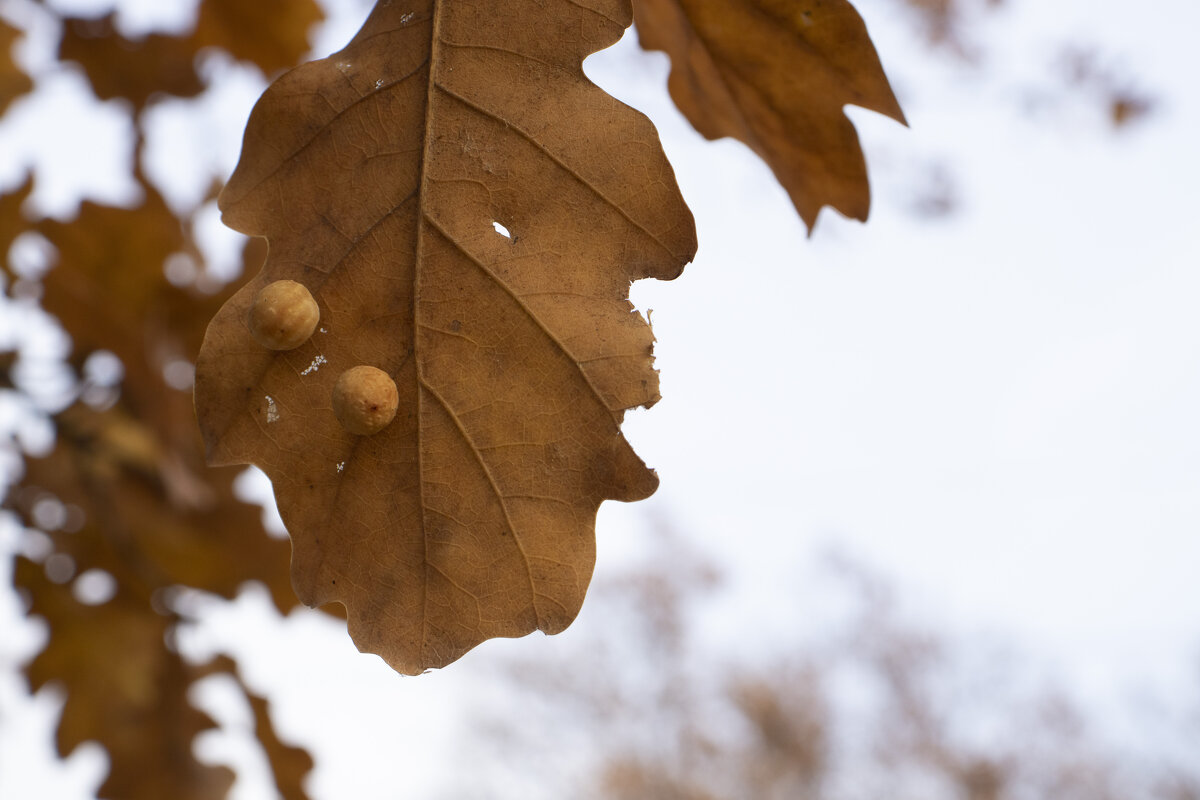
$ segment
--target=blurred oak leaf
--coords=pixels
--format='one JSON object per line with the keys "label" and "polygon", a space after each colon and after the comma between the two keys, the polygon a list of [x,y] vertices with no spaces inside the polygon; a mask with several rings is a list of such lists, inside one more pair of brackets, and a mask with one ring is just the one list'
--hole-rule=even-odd
{"label": "blurred oak leaf", "polygon": [[[46,458],[28,458],[22,487],[78,508],[84,521],[78,532],[49,531],[58,551],[71,557],[80,569],[101,568],[115,575],[125,583],[136,583],[147,596],[157,589],[184,585],[232,599],[245,581],[256,580],[266,584],[281,613],[297,606],[287,573],[288,545],[263,533],[258,507],[239,501],[233,490],[234,470],[203,470],[198,442],[191,453],[169,450],[161,438],[118,406],[100,412],[78,403],[56,417],[58,435],[55,447]],[[23,514],[29,523],[35,522],[27,512]]]}
{"label": "blurred oak leaf", "polygon": [[[594,517],[603,499],[640,500],[654,491],[658,479],[633,452],[618,428],[626,409],[658,401],[650,328],[628,302],[629,281],[645,277],[674,278],[695,251],[695,229],[650,122],[586,81],[582,58],[616,41],[633,17],[627,0],[573,4],[507,3],[502,14],[485,2],[396,4],[383,0],[347,49],[283,75],[263,96],[248,122],[241,162],[220,199],[227,225],[271,240],[268,264],[213,319],[197,364],[196,406],[212,464],[253,463],[267,471],[293,542],[293,584],[304,603],[343,602],[355,642],[406,674],[446,665],[486,638],[562,631],[578,613],[594,565]],[[292,351],[269,351],[255,341],[246,320],[255,295],[267,283],[287,279],[304,284],[319,301],[321,327],[311,340]],[[353,436],[334,418],[330,394],[340,374],[361,364],[383,369],[399,389],[400,409],[391,425],[373,436]]]}
{"label": "blurred oak leaf", "polygon": [[4,20],[0,18],[0,114],[4,113],[13,100],[29,91],[33,85],[31,80],[15,62],[12,57],[13,45],[21,35],[20,31],[9,24]]}
{"label": "blurred oak leaf", "polygon": [[668,86],[673,100],[699,133],[712,140],[731,136],[745,143],[771,167],[810,231],[822,206],[831,206],[849,218],[866,220],[871,204],[865,161],[855,128],[842,110],[849,103],[882,113],[900,122],[905,121],[860,16],[847,0],[636,0],[634,16],[643,48],[666,51],[673,64]]}
{"label": "blurred oak leaf", "polygon": [[66,754],[85,741],[97,741],[110,753],[111,768],[98,796],[126,800],[211,800],[225,796],[235,777],[228,768],[200,764],[193,755],[192,744],[196,734],[214,727],[212,720],[189,704],[186,696],[196,671],[163,644],[171,626],[168,617],[146,612],[144,599],[121,593],[101,605],[83,605],[74,598],[70,585],[49,580],[42,566],[21,557],[15,562],[15,585],[27,595],[32,613],[42,617],[51,630],[46,647],[27,667],[26,673],[35,691],[51,681],[60,682],[68,692],[57,734],[59,751]]}
{"label": "blurred oak leaf", "polygon": [[114,24],[115,13],[98,18],[67,18],[63,20],[63,34],[59,47],[59,59],[77,62],[83,69],[99,99],[125,98],[131,101],[136,109],[140,109],[156,94],[162,93],[183,97],[191,97],[200,93],[205,87],[195,68],[196,50],[189,37],[154,34],[135,40],[119,35]]}
{"label": "blurred oak leaf", "polygon": [[[58,435],[54,451],[45,459],[28,459],[25,485],[35,485],[83,508],[98,540],[124,539],[127,554],[153,566],[153,586],[188,585],[231,598],[243,581],[258,579],[268,584],[282,612],[296,606],[286,573],[287,545],[263,534],[259,509],[236,499],[232,486],[235,471],[206,470],[190,392],[168,384],[165,373],[171,358],[183,359],[198,350],[207,320],[228,296],[230,291],[211,295],[190,286],[175,286],[166,280],[162,266],[168,258],[192,248],[180,222],[150,186],[143,186],[144,203],[129,209],[84,202],[76,219],[69,223],[42,219],[35,228],[55,246],[56,262],[44,279],[43,307],[64,322],[74,342],[73,360],[79,365],[92,352],[105,349],[119,357],[125,371],[117,404],[100,412],[80,402],[55,417]],[[258,247],[246,251],[255,267],[262,261]]]}
{"label": "blurred oak leaf", "polygon": [[[70,222],[43,218],[33,227],[53,244],[57,252],[55,267],[47,275],[49,297],[46,309],[70,324],[76,348],[87,350],[101,347],[110,334],[104,332],[123,316],[127,326],[141,326],[145,316],[159,301],[162,295],[175,289],[164,279],[164,263],[173,254],[185,250],[187,244],[182,221],[171,212],[159,193],[143,182],[143,202],[132,208],[105,205],[86,200],[81,203],[78,215]],[[68,294],[76,296],[79,303],[87,303],[101,318],[91,321],[60,313],[76,309],[54,307],[57,302],[66,303]]]}
{"label": "blurred oak leaf", "polygon": [[288,744],[280,738],[271,718],[269,703],[265,698],[252,692],[239,678],[243,691],[249,702],[254,716],[256,737],[263,747],[274,776],[276,786],[283,800],[308,800],[308,796],[303,787],[303,783],[314,764],[312,757],[305,749]]}
{"label": "blurred oak leaf", "polygon": [[[112,350],[127,365],[119,397],[101,411],[80,401],[55,416],[56,444],[45,458],[26,458],[23,481],[4,501],[31,528],[41,527],[54,545],[46,570],[55,563],[61,583],[46,580],[41,566],[26,564],[17,580],[49,627],[48,647],[25,670],[34,689],[53,679],[67,691],[58,743],[64,755],[82,740],[96,740],[109,751],[112,767],[101,796],[127,798],[222,797],[229,785],[230,772],[198,765],[191,756],[191,738],[212,724],[188,704],[187,692],[200,673],[180,660],[168,643],[172,623],[160,597],[182,584],[231,599],[247,580],[265,583],[281,613],[297,606],[287,567],[289,545],[262,532],[260,509],[239,500],[232,488],[236,470],[207,470],[188,392],[169,386],[153,353],[161,347],[198,349],[205,318],[222,300],[168,284],[163,274],[163,255],[188,245],[177,221],[149,191],[144,205],[130,210],[85,203],[73,225],[43,220],[37,227],[57,248],[57,261],[45,278],[44,306],[61,318],[75,340],[77,362],[94,349]],[[280,779],[290,787],[286,796],[295,799],[303,758],[276,739],[263,741]],[[96,606],[82,601],[74,590],[79,575],[97,571],[111,576],[117,594]],[[37,513],[47,502],[70,510],[71,525],[46,524],[57,516]],[[255,725],[266,736],[268,720]]]}
{"label": "blurred oak leaf", "polygon": [[[199,348],[208,319],[232,292],[228,289],[213,290],[201,281],[174,286],[164,275],[164,265],[173,258],[184,258],[199,274],[200,257],[184,226],[154,189],[143,182],[143,203],[130,209],[83,201],[77,218],[66,223],[51,219],[40,220],[35,227],[56,249],[55,265],[44,277],[43,307],[63,322],[75,345],[71,359],[78,368],[93,351],[107,350],[119,357],[124,369],[122,396],[131,414],[146,423],[172,448],[198,453],[190,388],[176,377],[174,387],[166,381],[167,370],[186,371]],[[260,243],[248,242],[243,255],[249,268],[258,269],[265,254]]]}
{"label": "blurred oak leaf", "polygon": [[309,49],[309,31],[325,17],[320,6],[315,0],[203,0],[199,12],[194,39],[197,48],[210,47],[222,48],[236,58],[255,63],[268,75],[297,64]]}
{"label": "blurred oak leaf", "polygon": [[268,75],[298,63],[309,48],[309,31],[325,17],[315,0],[204,0],[200,7],[195,27],[192,32],[178,35],[153,33],[137,39],[126,38],[116,30],[113,13],[98,18],[64,17],[64,31],[59,50],[59,59],[77,62],[83,68],[97,96],[102,99],[125,98],[139,110],[158,94],[192,98],[206,87],[197,68],[201,52],[208,48],[223,50],[238,59],[254,63]]}
{"label": "blurred oak leaf", "polygon": [[28,175],[23,183],[6,193],[0,193],[0,266],[7,272],[8,266],[7,257],[14,240],[28,228],[28,223],[24,219],[22,213],[22,206],[33,190],[33,177]]}

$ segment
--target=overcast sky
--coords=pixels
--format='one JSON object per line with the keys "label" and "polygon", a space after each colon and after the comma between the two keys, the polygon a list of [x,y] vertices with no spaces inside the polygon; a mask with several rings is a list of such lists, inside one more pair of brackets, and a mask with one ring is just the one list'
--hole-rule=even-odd
{"label": "overcast sky", "polygon": [[[816,554],[833,547],[895,578],[905,596],[946,626],[996,631],[1039,653],[1097,696],[1137,681],[1167,685],[1193,673],[1200,639],[1200,347],[1200,249],[1195,234],[1200,99],[1195,90],[1198,5],[1162,0],[1130,5],[1109,0],[1013,0],[974,31],[987,58],[977,71],[932,54],[884,0],[859,3],[912,127],[853,110],[869,155],[876,203],[865,227],[824,212],[811,239],[767,168],[738,143],[706,143],[676,114],[665,93],[666,58],[640,52],[631,37],[587,63],[592,79],[654,119],[697,222],[701,253],[676,282],[634,287],[635,305],[652,309],[664,398],[654,409],[629,415],[626,435],[663,481],[656,496],[632,507],[606,503],[599,517],[599,574],[615,572],[662,518],[729,568],[732,586],[704,624],[712,639],[749,652],[798,625],[802,577]],[[456,696],[497,654],[553,645],[554,639],[486,644],[444,673],[401,681],[374,657],[358,655],[336,624],[302,615],[280,630],[261,595],[251,590],[238,604],[214,604],[188,642],[195,654],[229,646],[242,655],[249,682],[278,698],[282,726],[320,754],[314,797],[418,797],[451,751]],[[81,192],[109,202],[128,198],[126,128],[113,108],[91,102],[90,149],[113,157],[66,160],[81,123],[67,105],[84,90],[80,77],[44,76],[45,97],[30,100],[0,132],[0,186],[18,181],[26,158],[38,163],[40,208],[69,215]],[[217,117],[195,118],[182,103],[162,105],[147,164],[179,204],[203,193],[209,166],[226,173],[236,160],[244,118],[262,86],[252,72],[214,63],[213,89],[199,104]],[[22,700],[19,682],[7,675],[0,684],[0,797],[90,797],[103,771],[98,755],[85,752],[64,772],[45,771],[52,699]],[[1149,118],[1118,131],[1105,124],[1102,106],[1079,92],[1044,93],[1055,84],[1055,52],[1071,42],[1098,46],[1111,67],[1160,100]],[[910,212],[934,162],[945,165],[957,202],[951,215],[930,220]],[[188,4],[127,0],[126,30],[185,24]],[[357,28],[368,3],[328,1],[334,20],[318,37],[317,55],[341,46]],[[397,750],[436,767],[394,774]],[[0,602],[0,629],[17,631],[14,602]],[[59,0],[58,7],[107,9],[113,0]],[[25,14],[28,0],[0,0],[0,14]],[[254,766],[236,796],[259,798]],[[231,246],[210,213],[213,252]],[[233,753],[236,737],[207,746]]]}

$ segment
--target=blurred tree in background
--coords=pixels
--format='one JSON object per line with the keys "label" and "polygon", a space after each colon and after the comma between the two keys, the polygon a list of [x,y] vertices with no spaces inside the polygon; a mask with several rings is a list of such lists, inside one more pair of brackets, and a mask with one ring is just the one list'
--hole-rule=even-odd
{"label": "blurred tree in background", "polygon": [[[734,654],[728,646],[715,649],[697,627],[697,611],[717,592],[723,579],[719,567],[689,547],[685,539],[665,526],[642,565],[594,588],[595,624],[548,660],[516,660],[509,665],[513,692],[487,706],[476,746],[485,769],[450,796],[480,798],[495,796],[495,786],[510,787],[504,797],[690,800],[844,800],[872,798],[903,800],[1119,800],[1191,800],[1200,796],[1200,680],[1191,698],[1173,698],[1171,713],[1153,719],[1146,729],[1179,745],[1175,751],[1135,752],[1112,737],[1068,689],[998,642],[930,630],[914,624],[886,581],[851,559],[827,556],[821,610],[797,604],[794,618],[808,620],[768,653]],[[528,775],[520,753],[542,753],[536,776]]]}
{"label": "blurred tree in background", "polygon": [[[134,131],[130,176],[138,191],[132,203],[85,202],[66,220],[43,212],[30,202],[39,180],[31,170],[18,184],[0,187],[0,246],[6,339],[0,340],[0,405],[4,410],[4,507],[15,556],[4,569],[29,614],[44,621],[47,646],[21,668],[33,692],[53,682],[66,692],[57,745],[64,755],[84,741],[100,742],[112,764],[99,795],[120,800],[223,797],[233,781],[231,771],[196,760],[192,739],[214,724],[188,700],[190,687],[212,673],[233,676],[245,692],[280,795],[298,800],[313,759],[276,736],[266,702],[239,681],[237,664],[223,657],[199,665],[181,658],[173,638],[178,624],[190,617],[179,586],[231,599],[246,580],[264,583],[282,614],[297,606],[288,578],[288,543],[263,531],[260,508],[238,499],[234,470],[206,468],[190,397],[193,361],[208,320],[232,290],[209,262],[198,231],[225,176],[212,173],[209,191],[195,203],[170,202],[146,169],[148,115],[171,98],[199,98],[220,74],[211,65],[233,59],[271,76],[303,59],[323,10],[314,0],[202,0],[190,31],[125,37],[113,14],[77,18],[51,2],[0,0],[0,113],[11,114],[38,91],[38,82],[12,54],[33,19],[58,31],[56,70],[81,71],[99,100],[118,100]],[[731,661],[695,647],[686,610],[719,580],[718,571],[695,555],[683,566],[675,540],[670,571],[653,567],[596,590],[610,630],[604,641],[577,643],[560,663],[519,664],[512,669],[521,726],[496,721],[473,744],[491,765],[464,794],[491,798],[506,758],[497,748],[539,748],[565,754],[536,775],[541,796],[631,798],[1057,798],[1200,798],[1198,765],[1146,765],[1105,747],[1070,700],[1055,690],[1005,693],[1005,664],[958,666],[961,647],[895,621],[877,580],[849,571],[861,610],[834,641],[782,651],[774,660]],[[1082,97],[1117,129],[1153,111],[1155,100],[1086,46],[1072,45],[1061,52],[1062,73],[1023,95],[1034,111]],[[1001,0],[889,0],[888,8],[910,16],[915,34],[946,53],[948,68],[983,72],[990,56],[972,32],[1003,8]],[[930,217],[954,211],[954,175],[933,162],[915,212]],[[61,352],[28,331],[46,331],[46,314],[56,319],[71,341]],[[260,240],[242,244],[243,273],[256,272],[266,255]],[[846,699],[862,694],[872,699],[861,708]]]}

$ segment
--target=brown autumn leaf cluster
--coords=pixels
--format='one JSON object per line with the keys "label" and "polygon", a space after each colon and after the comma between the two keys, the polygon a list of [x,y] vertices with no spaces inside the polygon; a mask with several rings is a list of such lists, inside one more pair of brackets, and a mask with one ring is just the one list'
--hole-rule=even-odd
{"label": "brown autumn leaf cluster", "polygon": [[[231,660],[196,666],[184,660],[173,646],[174,629],[187,616],[172,599],[180,586],[232,598],[246,580],[264,582],[282,612],[298,605],[287,572],[288,544],[264,533],[259,508],[238,500],[232,487],[236,471],[207,468],[196,424],[188,375],[209,318],[230,294],[199,271],[199,281],[168,281],[163,267],[174,258],[201,263],[190,212],[177,216],[138,172],[143,201],[130,209],[84,201],[76,217],[66,221],[33,216],[29,204],[34,178],[0,196],[0,251],[6,254],[17,237],[40,237],[53,254],[49,271],[32,277],[5,269],[5,284],[22,297],[34,296],[63,324],[73,341],[68,366],[77,377],[68,397],[46,409],[56,433],[51,453],[24,459],[24,477],[5,496],[4,507],[25,526],[25,543],[14,565],[14,586],[48,630],[47,646],[24,668],[32,690],[52,683],[66,692],[57,745],[64,756],[84,741],[100,742],[112,764],[99,796],[124,800],[223,797],[233,782],[233,772],[195,760],[192,739],[214,723],[187,700],[190,687],[209,674],[229,674],[244,690],[281,793],[290,800],[303,800],[301,783],[311,766],[309,755],[277,740],[263,699],[244,687]],[[81,64],[99,98],[122,98],[136,111],[166,96],[194,96],[206,87],[197,70],[199,49],[218,46],[271,72],[296,62],[307,49],[307,29],[321,17],[316,3],[292,0],[251,4],[204,0],[195,32],[184,37],[152,35],[136,42],[119,36],[110,19],[64,19],[58,58]],[[9,58],[13,34],[6,26],[0,44],[0,101],[6,106],[32,82]],[[123,376],[119,386],[96,384],[87,365],[96,352],[117,357]],[[24,354],[5,359],[1,391],[39,394],[22,374]],[[261,242],[246,246],[247,269],[257,269],[266,254]],[[275,20],[256,34],[249,26]]]}
{"label": "brown autumn leaf cluster", "polygon": [[0,114],[4,113],[13,100],[29,91],[33,85],[31,79],[15,63],[12,56],[13,43],[18,39],[19,31],[0,18]]}
{"label": "brown autumn leaf cluster", "polygon": [[[207,278],[193,233],[194,211],[173,212],[137,167],[142,200],[129,208],[85,202],[73,220],[41,219],[28,205],[35,178],[0,194],[0,254],[21,237],[41,237],[51,254],[49,271],[31,277],[4,266],[6,288],[57,317],[72,338],[70,396],[43,408],[57,435],[51,453],[24,457],[25,474],[3,503],[24,527],[14,586],[48,630],[48,645],[24,669],[33,690],[52,683],[66,692],[58,749],[96,740],[108,751],[112,768],[99,794],[108,798],[221,797],[233,776],[193,758],[192,739],[213,724],[186,699],[195,682],[216,673],[238,676],[233,661],[190,664],[173,647],[174,629],[188,614],[174,599],[179,586],[231,597],[248,579],[265,583],[281,612],[306,602],[340,599],[356,610],[356,635],[406,672],[448,662],[485,636],[562,629],[575,614],[590,576],[594,509],[604,497],[645,497],[658,483],[619,434],[623,410],[657,400],[650,328],[626,300],[630,279],[675,276],[695,249],[691,222],[648,122],[594,88],[580,73],[581,58],[618,38],[633,16],[625,0],[598,0],[549,13],[536,3],[513,4],[501,25],[482,3],[434,4],[399,11],[383,1],[347,51],[283,77],[248,128],[245,158],[222,201],[229,221],[271,239],[271,263],[236,296]],[[698,4],[658,5],[640,24],[647,42],[690,42],[688,52],[672,51],[681,75],[702,55],[687,102],[706,135],[738,135],[771,162],[810,223],[822,204],[865,218],[867,187],[856,139],[839,106],[865,101],[899,115],[860,20],[843,0],[815,2],[811,18],[774,33],[749,25],[743,34],[783,44],[775,62],[739,71],[737,48]],[[134,120],[165,97],[195,97],[207,88],[199,64],[215,48],[271,74],[299,62],[320,11],[314,0],[201,0],[195,29],[182,34],[121,35],[113,17],[73,17],[38,4],[62,25],[57,57],[83,70],[97,98],[124,100]],[[199,396],[212,455],[261,463],[273,474],[296,538],[290,579],[286,544],[263,534],[258,509],[235,498],[231,470],[205,468],[188,378],[208,320],[229,299],[198,369],[222,384]],[[269,278],[296,277],[320,299],[322,346],[266,356],[239,328],[253,289]],[[329,387],[339,365],[384,365],[404,389],[404,404],[388,432],[366,443],[341,433],[329,417]],[[264,700],[243,687],[281,795],[298,800],[312,759],[276,737]],[[22,32],[0,21],[0,114],[35,85],[11,54]],[[40,397],[23,354],[0,358],[0,391]],[[95,353],[115,355],[123,374],[115,386],[87,377]],[[829,71],[826,58],[859,75],[795,84],[797,70]],[[260,238],[245,246],[245,273],[254,274],[267,252]],[[416,508],[425,536],[385,537],[397,520],[411,529]],[[163,271],[178,260],[201,265],[194,279]],[[753,17],[761,3],[729,4],[733,18]],[[250,386],[254,402],[230,398]],[[788,101],[765,117],[762,104]],[[353,509],[344,525],[332,513]]]}
{"label": "brown autumn leaf cluster", "polygon": [[[288,546],[263,534],[260,510],[235,498],[233,472],[205,467],[188,388],[170,380],[169,368],[198,347],[208,313],[224,298],[168,284],[161,268],[166,257],[188,247],[179,224],[147,185],[147,203],[134,210],[85,203],[74,223],[41,220],[30,225],[56,248],[56,264],[42,281],[43,307],[69,323],[75,349],[70,362],[81,373],[87,356],[102,349],[119,357],[126,375],[117,397],[81,382],[70,405],[54,415],[55,448],[45,457],[26,458],[24,480],[5,498],[5,506],[50,542],[51,552],[37,561],[18,556],[14,583],[49,629],[48,645],[25,669],[33,689],[54,681],[68,692],[58,739],[64,755],[82,741],[99,741],[108,751],[114,765],[101,793],[109,798],[217,797],[233,780],[226,770],[201,765],[191,757],[191,739],[210,724],[186,699],[191,684],[213,670],[186,664],[169,643],[180,616],[168,601],[175,586],[189,586],[231,598],[245,580],[264,581],[282,612],[297,605],[286,571]],[[88,598],[87,585],[97,574],[110,576],[112,597]]]}
{"label": "brown autumn leaf cluster", "polygon": [[[624,411],[659,400],[650,328],[626,299],[632,280],[675,277],[696,251],[693,224],[650,123],[588,82],[581,60],[618,40],[634,16],[627,0],[556,6],[517,2],[497,17],[486,2],[411,4],[380,3],[346,49],[285,74],[261,99],[248,123],[241,162],[220,197],[225,223],[271,242],[268,264],[217,314],[197,363],[197,411],[213,464],[253,463],[269,475],[293,543],[293,583],[305,604],[343,603],[355,643],[410,675],[446,665],[486,638],[562,631],[577,615],[593,571],[595,511],[604,499],[635,500],[649,496],[658,482],[619,433]],[[860,19],[848,4],[675,3],[639,3],[643,44],[673,53],[673,96],[705,135],[740,137],[772,163],[810,225],[823,204],[865,219],[868,203],[865,164],[842,105],[856,102],[902,118]],[[271,298],[282,286],[319,310],[319,327],[308,324],[285,350],[255,327],[260,317],[300,319]],[[371,419],[347,420],[350,407]]]}

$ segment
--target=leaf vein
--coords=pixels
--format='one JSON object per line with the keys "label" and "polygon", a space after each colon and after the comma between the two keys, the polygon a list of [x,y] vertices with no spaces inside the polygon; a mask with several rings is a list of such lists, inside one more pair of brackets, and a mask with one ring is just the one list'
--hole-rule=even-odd
{"label": "leaf vein", "polygon": [[666,244],[655,234],[635,219],[618,203],[606,195],[603,191],[543,145],[530,133],[498,113],[484,107],[455,92],[444,85],[435,81],[432,85],[443,93],[465,105],[478,113],[501,123],[521,136],[555,164],[598,197],[621,216],[632,226],[644,234],[675,261],[676,256]]}
{"label": "leaf vein", "polygon": [[[499,505],[507,527],[513,538],[524,565],[530,588],[531,602],[539,628],[542,624],[542,617],[536,601],[538,594],[533,575],[530,559],[521,540],[521,535],[511,518],[505,497],[502,493],[490,468],[484,459],[479,448],[465,428],[461,420],[446,400],[422,377],[418,376],[419,385],[434,398],[450,418],[479,465]],[[426,558],[426,565],[433,566]]]}

